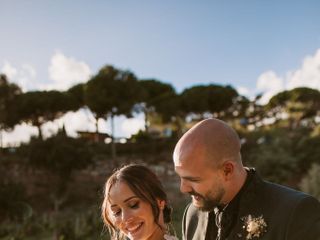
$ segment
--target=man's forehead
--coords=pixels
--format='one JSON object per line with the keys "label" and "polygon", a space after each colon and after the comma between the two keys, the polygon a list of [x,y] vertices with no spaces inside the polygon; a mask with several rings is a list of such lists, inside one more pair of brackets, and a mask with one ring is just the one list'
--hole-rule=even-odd
{"label": "man's forehead", "polygon": [[189,142],[190,143],[186,143],[177,145],[174,151],[173,156],[174,165],[176,166],[180,166],[189,165],[199,164],[203,161],[207,154],[206,153],[205,147],[200,144],[196,144],[194,141],[193,143]]}
{"label": "man's forehead", "polygon": [[173,155],[173,159],[175,167],[179,166],[180,167],[182,166],[181,155],[180,157],[181,153],[179,152],[180,150],[179,148],[175,148]]}
{"label": "man's forehead", "polygon": [[203,179],[204,175],[208,175],[203,171],[200,171],[200,169],[193,168],[189,168],[188,166],[185,168],[180,166],[176,166],[175,169],[175,171],[180,178],[185,180],[194,181],[196,180],[199,181],[202,179]]}
{"label": "man's forehead", "polygon": [[196,173],[205,167],[205,164],[203,164],[203,160],[199,158],[193,157],[182,157],[174,159],[174,163],[175,170],[176,172],[185,173]]}
{"label": "man's forehead", "polygon": [[178,177],[185,178],[186,176],[190,176],[189,177],[194,175],[194,173],[190,172],[186,167],[186,170],[183,166],[179,165],[181,166],[175,166],[175,172],[180,176]]}

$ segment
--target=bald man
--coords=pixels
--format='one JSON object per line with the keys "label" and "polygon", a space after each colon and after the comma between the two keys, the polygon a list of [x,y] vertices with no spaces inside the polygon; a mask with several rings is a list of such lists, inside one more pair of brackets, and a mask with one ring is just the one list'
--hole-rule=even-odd
{"label": "bald man", "polygon": [[193,202],[187,206],[183,218],[183,240],[215,240],[248,239],[281,240],[320,240],[320,205],[319,201],[307,194],[279,185],[264,181],[257,174],[254,169],[245,168],[242,164],[240,151],[241,147],[240,141],[236,132],[224,122],[217,119],[208,119],[200,122],[187,131],[178,142],[174,150],[173,156],[175,169],[181,180],[180,190],[184,193],[190,194]]}

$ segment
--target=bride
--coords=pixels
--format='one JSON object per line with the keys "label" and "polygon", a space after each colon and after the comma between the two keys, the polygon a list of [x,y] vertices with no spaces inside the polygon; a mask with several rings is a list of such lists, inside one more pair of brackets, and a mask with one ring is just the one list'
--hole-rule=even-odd
{"label": "bride", "polygon": [[135,240],[178,240],[174,235],[170,235],[169,230],[172,209],[168,205],[167,196],[161,183],[154,173],[144,166],[135,164],[131,164],[123,167],[118,170],[111,175],[106,182],[104,192],[105,192],[102,207],[102,215],[105,225],[108,227],[112,240],[122,240],[126,239]]}

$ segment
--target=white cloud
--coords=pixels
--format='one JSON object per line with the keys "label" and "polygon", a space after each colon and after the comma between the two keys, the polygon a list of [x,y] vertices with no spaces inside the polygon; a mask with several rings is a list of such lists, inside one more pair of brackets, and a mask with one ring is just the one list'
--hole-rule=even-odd
{"label": "white cloud", "polygon": [[5,61],[0,69],[1,73],[6,74],[10,82],[16,83],[17,85],[21,87],[23,91],[36,90],[50,90],[54,89],[61,90],[65,90],[75,84],[82,82],[86,82],[89,78],[91,74],[91,71],[89,67],[86,63],[79,61],[71,57],[67,57],[60,52],[56,52],[51,59],[50,66],[48,67],[49,73],[49,77],[51,80],[51,82],[42,83],[37,80],[37,73],[35,69],[32,65],[28,64],[23,64],[19,67],[13,66],[9,61]]}
{"label": "white cloud", "polygon": [[2,68],[1,69],[1,73],[7,74],[6,75],[9,79],[13,79],[17,74],[17,69],[12,66],[8,61],[5,61]]}
{"label": "white cloud", "polygon": [[261,74],[258,79],[257,82],[257,89],[259,92],[263,92],[263,95],[261,99],[260,98],[260,103],[264,104],[268,102],[271,97],[284,89],[284,86],[283,79],[282,79],[276,75],[273,71],[268,71],[266,72]]}
{"label": "white cloud", "polygon": [[17,67],[12,66],[12,65],[9,61],[5,61],[2,68],[1,67],[1,72],[7,75],[9,82],[11,82],[15,83],[25,91],[38,88],[36,87],[36,78],[37,74],[35,69],[32,65],[28,64],[22,64],[22,66],[17,68]]}
{"label": "white cloud", "polygon": [[288,73],[287,76],[287,88],[290,89],[305,86],[303,87],[308,87],[320,90],[320,49],[318,49],[314,56],[307,56],[304,60],[301,68],[293,72]]}
{"label": "white cloud", "polygon": [[66,131],[68,135],[76,137],[77,135],[76,131],[88,131],[92,132],[96,131],[95,122],[95,120],[92,113],[87,109],[85,108],[81,108],[83,109],[80,109],[76,112],[69,112],[62,117],[60,123],[62,127],[62,124],[66,125],[65,126]]}
{"label": "white cloud", "polygon": [[250,94],[250,90],[248,88],[244,87],[240,87],[242,86],[236,88],[237,92],[241,95],[248,96]]}
{"label": "white cloud", "polygon": [[[117,116],[114,117],[114,134],[116,138],[124,138],[122,137],[128,138],[133,134],[137,133],[140,129],[144,129],[144,118],[142,114],[137,114],[139,115],[134,116],[134,118],[128,118],[123,115]],[[111,134],[111,119],[109,118],[107,119],[99,119],[99,131],[104,133],[108,133]],[[94,119],[93,122],[95,122]]]}
{"label": "white cloud", "polygon": [[32,68],[34,67],[28,64],[23,64],[22,67],[22,71],[29,75],[30,77],[35,78],[36,78],[37,73],[36,72],[34,68]]}
{"label": "white cloud", "polygon": [[300,68],[296,70],[290,71],[287,72],[284,77],[277,76],[277,74],[272,71],[268,71],[260,75],[257,81],[256,93],[263,93],[260,103],[264,104],[268,102],[272,96],[276,94],[281,91],[288,90],[299,87],[307,87],[320,90],[320,49],[318,49],[314,56],[308,56],[304,59]]}
{"label": "white cloud", "polygon": [[38,88],[37,86],[36,75],[37,77],[36,71],[32,66],[27,64],[23,64],[21,68],[21,70],[19,70],[19,77],[17,78],[17,82],[20,87],[25,91],[30,90],[34,90]]}
{"label": "white cloud", "polygon": [[31,136],[36,136],[38,135],[38,131],[36,127],[33,127],[24,123],[23,124],[17,125],[15,127],[12,131],[8,132],[4,131],[2,131],[2,140],[3,146],[16,146],[20,145],[21,142],[29,142]]}
{"label": "white cloud", "polygon": [[260,90],[265,90],[269,91],[274,90],[274,91],[283,89],[283,80],[276,75],[273,71],[267,71],[259,76],[257,83],[257,88]]}
{"label": "white cloud", "polygon": [[254,92],[253,90],[246,87],[241,86],[237,86],[239,87],[236,87],[237,92],[241,95],[247,97],[249,99],[253,100],[255,97]]}
{"label": "white cloud", "polygon": [[121,126],[124,133],[125,133],[126,137],[130,137],[132,134],[136,134],[139,130],[143,130],[145,128],[145,124],[143,119],[139,118],[130,118],[132,119],[127,119],[123,121]]}
{"label": "white cloud", "polygon": [[96,130],[95,124],[95,120],[91,111],[85,108],[82,108],[75,112],[68,112],[60,118],[55,120],[56,121],[51,121],[44,124],[42,127],[44,137],[48,137],[58,133],[56,132],[64,126],[68,136],[76,137],[78,136],[77,131],[84,131],[95,132]]}
{"label": "white cloud", "polygon": [[[44,138],[47,138],[51,136],[56,134],[59,129],[64,125],[68,136],[76,137],[78,136],[77,131],[83,131],[96,132],[95,119],[91,111],[85,108],[83,108],[75,112],[69,112],[67,113],[59,119],[45,123],[41,127]],[[126,137],[127,138],[136,133],[141,129],[144,129],[144,121],[143,114],[140,114],[134,117],[129,119],[122,115],[115,117],[114,121],[115,127],[115,137],[120,138]],[[3,131],[3,146],[18,146],[22,142],[28,142],[31,136],[38,136],[38,129],[30,125],[24,124],[17,125],[14,130],[9,132]],[[111,134],[111,127],[110,120],[99,119],[99,132],[107,133]]]}
{"label": "white cloud", "polygon": [[49,78],[54,82],[51,84],[47,84],[43,86],[43,88],[50,89],[54,89],[65,90],[75,84],[82,82],[86,82],[89,78],[91,74],[91,71],[89,67],[86,63],[79,61],[71,57],[67,57],[63,54],[58,51],[52,56],[50,65],[48,69],[49,73]]}

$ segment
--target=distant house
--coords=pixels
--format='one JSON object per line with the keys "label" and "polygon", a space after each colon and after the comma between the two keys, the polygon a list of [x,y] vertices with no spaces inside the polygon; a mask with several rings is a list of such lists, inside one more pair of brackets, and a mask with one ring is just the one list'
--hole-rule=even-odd
{"label": "distant house", "polygon": [[106,133],[102,133],[82,131],[77,131],[79,138],[89,140],[87,141],[98,142],[104,143],[107,141],[105,140],[111,139],[111,137],[110,135]]}

